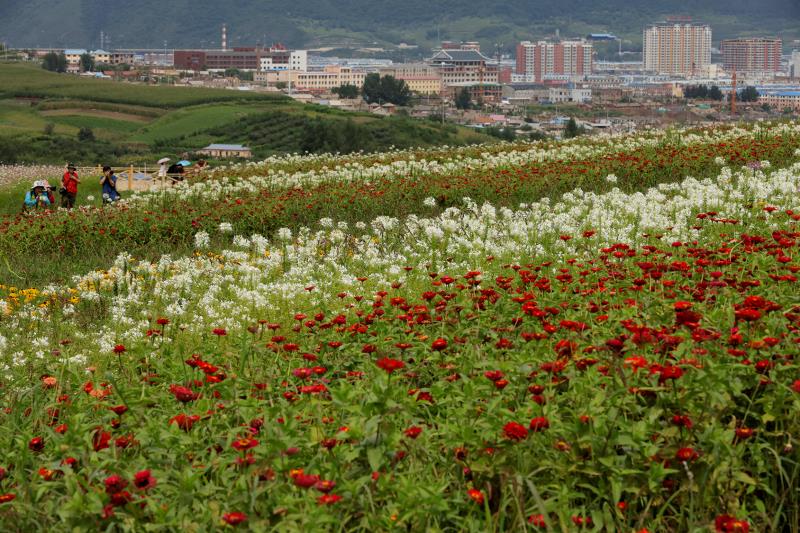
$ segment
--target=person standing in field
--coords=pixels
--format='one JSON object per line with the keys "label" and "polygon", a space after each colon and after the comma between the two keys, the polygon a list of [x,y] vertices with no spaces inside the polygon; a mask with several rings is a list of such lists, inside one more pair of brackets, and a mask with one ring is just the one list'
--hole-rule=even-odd
{"label": "person standing in field", "polygon": [[26,194],[23,207],[26,210],[31,210],[39,208],[47,208],[51,206],[51,202],[47,192],[46,182],[40,181],[35,181],[30,189]]}
{"label": "person standing in field", "polygon": [[62,179],[62,186],[60,190],[61,196],[61,206],[65,208],[70,209],[74,207],[78,190],[78,185],[80,182],[75,166],[70,163]]}
{"label": "person standing in field", "polygon": [[103,166],[103,176],[100,181],[102,188],[102,196],[104,204],[112,204],[121,198],[116,188],[117,178],[110,166]]}

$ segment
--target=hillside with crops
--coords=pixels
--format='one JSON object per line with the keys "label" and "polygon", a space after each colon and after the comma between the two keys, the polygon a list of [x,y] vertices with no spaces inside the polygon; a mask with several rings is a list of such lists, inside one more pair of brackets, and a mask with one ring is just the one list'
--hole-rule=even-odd
{"label": "hillside with crops", "polygon": [[433,531],[796,532],[800,521],[800,393],[798,272],[800,268],[800,124],[790,122],[547,141],[331,155],[275,156],[257,163],[230,165],[170,188],[127,195],[118,205],[6,215],[0,219],[0,385],[4,392],[0,407],[0,528],[72,530]]}

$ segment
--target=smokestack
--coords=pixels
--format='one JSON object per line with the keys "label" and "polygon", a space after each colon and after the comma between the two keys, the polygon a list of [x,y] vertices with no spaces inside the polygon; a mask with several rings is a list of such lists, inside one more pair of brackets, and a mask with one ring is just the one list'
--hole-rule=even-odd
{"label": "smokestack", "polygon": [[222,27],[222,31],[221,46],[223,51],[227,50],[227,25],[223,23]]}

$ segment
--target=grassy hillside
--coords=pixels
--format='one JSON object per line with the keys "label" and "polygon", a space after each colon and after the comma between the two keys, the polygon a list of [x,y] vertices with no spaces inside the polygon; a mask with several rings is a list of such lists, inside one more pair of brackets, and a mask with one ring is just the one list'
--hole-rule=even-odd
{"label": "grassy hillside", "polygon": [[18,46],[99,46],[100,30],[110,36],[112,46],[143,47],[161,47],[166,39],[168,47],[219,46],[221,23],[228,22],[231,44],[282,42],[291,46],[346,45],[360,46],[404,42],[430,47],[438,37],[454,39],[478,39],[491,50],[497,44],[507,48],[515,39],[537,37],[560,30],[562,34],[582,34],[588,31],[609,30],[639,42],[643,25],[668,15],[690,15],[713,24],[715,39],[752,34],[776,34],[788,39],[800,37],[800,4],[795,0],[705,0],[701,2],[686,0],[563,0],[559,2],[544,0],[510,0],[503,2],[480,2],[476,0],[408,0],[400,4],[383,0],[303,0],[289,4],[275,0],[173,0],[167,3],[150,0],[127,2],[120,0],[31,0],[27,2],[0,2],[0,36]]}
{"label": "grassy hillside", "polygon": [[[54,74],[26,65],[0,64],[0,162],[62,163],[67,160],[82,164],[148,162],[159,158],[196,150],[212,142],[239,142],[250,145],[257,157],[296,151],[373,151],[395,146],[402,147],[485,142],[491,139],[467,129],[408,119],[342,112],[315,105],[304,105],[279,95],[192,88],[156,87]],[[81,128],[91,129],[94,140],[77,140]],[[322,142],[311,143],[316,137]]]}

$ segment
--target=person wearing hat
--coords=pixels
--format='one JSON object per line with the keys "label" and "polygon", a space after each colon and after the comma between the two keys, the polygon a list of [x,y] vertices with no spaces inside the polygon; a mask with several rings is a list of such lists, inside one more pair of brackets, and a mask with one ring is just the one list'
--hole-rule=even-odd
{"label": "person wearing hat", "polygon": [[25,210],[30,210],[40,208],[49,208],[52,204],[48,194],[47,187],[47,183],[41,180],[37,180],[33,184],[30,190],[26,194],[23,206]]}
{"label": "person wearing hat", "polygon": [[69,163],[66,171],[62,179],[62,186],[60,190],[61,198],[61,206],[69,209],[74,207],[77,195],[79,180],[76,168],[72,163]]}
{"label": "person wearing hat", "polygon": [[104,204],[110,204],[120,199],[120,196],[116,188],[117,178],[110,166],[103,166],[103,176],[100,181],[102,188],[102,196]]}

